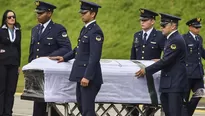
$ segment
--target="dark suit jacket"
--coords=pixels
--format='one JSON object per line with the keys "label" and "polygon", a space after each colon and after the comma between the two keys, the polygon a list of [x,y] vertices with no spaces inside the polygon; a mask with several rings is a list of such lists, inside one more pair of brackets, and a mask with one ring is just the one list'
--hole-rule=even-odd
{"label": "dark suit jacket", "polygon": [[153,29],[148,38],[146,42],[146,45],[144,45],[143,40],[143,31],[140,31],[134,34],[134,38],[132,47],[131,51],[131,55],[130,59],[135,60],[144,60],[159,59],[161,56],[161,54],[164,48],[164,43],[166,39],[164,35],[159,31],[157,31],[157,30],[153,28]]}
{"label": "dark suit jacket", "polygon": [[188,78],[194,78],[196,79],[203,78],[204,73],[202,61],[201,63],[201,56],[204,60],[205,58],[205,51],[203,47],[203,43],[202,39],[203,40],[201,36],[199,34],[198,37],[199,37],[197,41],[194,38],[190,33],[189,31],[188,33],[183,35],[183,37],[186,43],[187,49],[187,56],[186,60],[187,74]]}
{"label": "dark suit jacket", "polygon": [[71,48],[71,44],[66,30],[62,25],[54,23],[52,20],[47,26],[43,33],[42,34],[40,40],[38,32],[39,34],[40,25],[35,26],[32,30],[31,37],[30,47],[29,58],[29,62],[30,62],[34,59],[39,58],[37,57],[48,56],[62,56],[66,54],[68,52],[72,50]]}
{"label": "dark suit jacket", "polygon": [[103,33],[101,29],[96,23],[97,22],[93,22],[86,28],[85,29],[83,28],[79,37],[78,42],[78,46],[72,51],[64,56],[64,60],[67,61],[75,57],[75,62],[74,62],[70,76],[70,80],[73,81],[80,82],[83,77],[87,78],[89,80],[93,83],[98,85],[103,83],[102,76],[101,68],[100,64],[100,60],[102,51],[102,47],[104,39],[104,37]]}
{"label": "dark suit jacket", "polygon": [[20,66],[21,56],[21,30],[18,28],[17,27],[16,34],[16,38],[14,42],[11,42],[10,39],[9,35],[8,30],[7,28],[0,28],[0,64],[7,65],[7,64],[16,65]]}
{"label": "dark suit jacket", "polygon": [[183,92],[187,91],[188,87],[188,80],[186,74],[185,57],[186,59],[186,47],[185,42],[182,36],[176,31],[169,37],[165,44],[164,53],[162,59],[155,63],[145,68],[147,74],[152,74],[160,70],[161,70],[160,89],[161,92]]}

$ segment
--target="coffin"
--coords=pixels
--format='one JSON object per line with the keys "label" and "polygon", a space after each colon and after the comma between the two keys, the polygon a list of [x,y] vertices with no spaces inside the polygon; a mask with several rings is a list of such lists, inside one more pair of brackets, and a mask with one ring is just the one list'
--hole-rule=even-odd
{"label": "coffin", "polygon": [[[23,67],[23,71],[25,79],[25,88],[20,98],[27,100],[40,101],[50,102],[67,103],[76,102],[75,89],[77,83],[69,81],[69,76],[72,68],[73,60],[66,62],[61,63],[57,63],[57,61],[51,60],[46,57],[42,57],[35,60],[24,66]],[[142,67],[148,66],[155,62],[151,61],[139,60],[134,61],[128,60],[103,59],[102,59],[101,61],[101,65],[104,83],[101,88],[96,98],[96,102],[109,103],[135,103],[150,104],[151,102],[150,95],[148,91],[147,81],[146,78],[139,78],[135,77],[135,72],[139,70]],[[160,95],[158,91],[160,78],[160,72],[158,72],[153,75],[154,79],[155,88],[158,96]],[[160,102],[159,97],[158,98],[158,102]]]}

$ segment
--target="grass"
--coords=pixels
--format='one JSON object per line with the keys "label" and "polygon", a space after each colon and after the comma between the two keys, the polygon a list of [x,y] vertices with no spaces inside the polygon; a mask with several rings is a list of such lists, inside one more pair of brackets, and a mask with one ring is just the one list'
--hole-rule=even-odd
{"label": "grass", "polygon": [[[102,58],[125,59],[129,59],[132,42],[134,33],[140,30],[139,19],[139,8],[145,8],[159,12],[172,14],[181,17],[182,19],[179,24],[179,31],[181,34],[186,33],[188,28],[185,24],[190,18],[200,17],[204,16],[205,1],[199,0],[168,0],[170,1],[164,0],[110,0],[90,0],[98,3],[103,6],[99,11],[97,18],[97,22],[101,27],[104,32],[105,36],[105,42],[104,42]],[[37,23],[36,17],[34,11],[35,7],[34,0],[1,0],[1,6],[0,15],[2,16],[4,11],[7,9],[11,9],[15,11],[17,15],[17,20],[21,23],[22,29],[22,58],[21,66],[27,65],[28,53],[30,38],[31,28],[35,26]],[[79,33],[83,25],[78,12],[80,4],[78,0],[44,0],[56,5],[57,9],[55,10],[52,18],[54,22],[59,23],[63,25],[67,28],[70,39],[73,47],[76,46]],[[19,80],[17,91],[21,92],[24,86],[24,80],[21,72]],[[155,27],[159,30],[159,21],[160,17],[157,17]],[[202,37],[204,37],[205,30],[203,27],[201,30]],[[201,25],[205,25],[205,21],[203,21]]]}

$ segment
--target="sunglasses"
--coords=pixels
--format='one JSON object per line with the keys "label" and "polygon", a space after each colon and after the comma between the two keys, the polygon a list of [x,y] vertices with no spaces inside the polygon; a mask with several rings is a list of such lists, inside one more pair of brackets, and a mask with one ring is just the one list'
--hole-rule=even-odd
{"label": "sunglasses", "polygon": [[10,16],[6,17],[9,19],[13,18],[13,19],[17,18],[14,16]]}
{"label": "sunglasses", "polygon": [[44,12],[38,12],[36,13],[40,15],[46,13]]}
{"label": "sunglasses", "polygon": [[150,19],[140,19],[140,21],[145,22],[149,20]]}
{"label": "sunglasses", "polygon": [[88,12],[90,11],[85,11],[80,13],[83,14],[83,15],[87,13]]}
{"label": "sunglasses", "polygon": [[202,27],[193,27],[196,29],[200,29]]}
{"label": "sunglasses", "polygon": [[168,25],[166,24],[169,24],[169,22],[161,22],[160,25],[163,29],[164,28]]}

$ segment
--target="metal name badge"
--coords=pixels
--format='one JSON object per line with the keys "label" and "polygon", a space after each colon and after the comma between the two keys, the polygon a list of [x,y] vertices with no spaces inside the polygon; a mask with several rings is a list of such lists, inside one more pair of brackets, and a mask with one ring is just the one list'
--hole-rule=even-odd
{"label": "metal name badge", "polygon": [[4,49],[0,49],[0,53],[5,53],[5,50]]}
{"label": "metal name badge", "polygon": [[150,43],[152,44],[156,44],[156,42],[151,41]]}
{"label": "metal name badge", "polygon": [[52,38],[46,38],[49,40],[54,39]]}
{"label": "metal name badge", "polygon": [[88,36],[83,36],[84,38],[88,38]]}
{"label": "metal name badge", "polygon": [[189,48],[190,47],[194,46],[194,44],[188,44]]}

